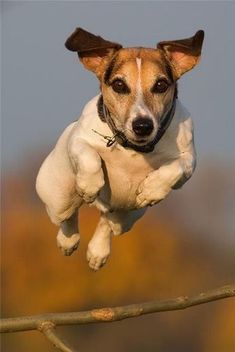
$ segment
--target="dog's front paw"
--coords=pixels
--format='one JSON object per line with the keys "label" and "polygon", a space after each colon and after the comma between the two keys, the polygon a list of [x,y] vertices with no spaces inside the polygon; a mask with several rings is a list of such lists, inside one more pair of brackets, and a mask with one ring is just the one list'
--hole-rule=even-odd
{"label": "dog's front paw", "polygon": [[93,238],[90,242],[88,246],[87,255],[87,260],[91,269],[95,271],[96,271],[102,267],[106,262],[110,254],[110,239],[99,238],[97,237],[98,238]]}
{"label": "dog's front paw", "polygon": [[152,206],[158,203],[164,199],[169,193],[171,189],[171,187],[161,180],[158,180],[155,175],[155,177],[152,176],[154,175],[149,175],[140,185],[137,191],[137,195],[136,202],[137,208],[142,208],[148,206]]}
{"label": "dog's front paw", "polygon": [[97,197],[100,191],[104,185],[104,179],[102,170],[101,169],[98,173],[90,175],[81,175],[77,176],[76,185],[77,191],[80,197],[82,197],[85,202],[88,203],[92,203]]}

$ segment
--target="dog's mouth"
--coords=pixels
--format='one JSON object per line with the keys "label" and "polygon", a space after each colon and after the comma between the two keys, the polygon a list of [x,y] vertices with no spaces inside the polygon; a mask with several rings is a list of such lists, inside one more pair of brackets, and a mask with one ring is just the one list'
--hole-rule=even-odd
{"label": "dog's mouth", "polygon": [[122,132],[125,136],[128,141],[139,146],[144,146],[152,142],[156,136],[158,131],[159,130],[155,130],[148,136],[136,136],[134,132],[135,131],[129,130],[123,130],[123,132]]}
{"label": "dog's mouth", "polygon": [[131,143],[135,143],[134,144],[143,146],[149,144],[147,143],[151,143],[151,142],[154,138],[152,140],[146,139],[141,139],[127,138]]}
{"label": "dog's mouth", "polygon": [[123,132],[119,131],[115,136],[114,134],[114,138],[111,143],[114,141],[118,142],[120,144],[124,147],[133,149],[138,152],[147,153],[152,152],[154,148],[157,141],[157,133],[153,139],[153,136],[150,140],[150,138],[133,138],[133,136],[126,136],[128,135]]}

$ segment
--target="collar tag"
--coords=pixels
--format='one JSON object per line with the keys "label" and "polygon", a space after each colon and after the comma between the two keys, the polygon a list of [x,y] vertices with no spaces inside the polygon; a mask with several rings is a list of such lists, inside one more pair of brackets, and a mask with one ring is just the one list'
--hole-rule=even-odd
{"label": "collar tag", "polygon": [[[113,137],[109,137],[108,141],[106,145],[107,147],[111,147],[116,141],[116,136],[114,135]],[[105,139],[107,139],[106,137]]]}
{"label": "collar tag", "polygon": [[104,135],[97,131],[93,129],[92,130],[92,131],[104,138],[104,139],[108,141],[107,142],[106,146],[109,147],[113,145],[116,141],[116,135],[113,135],[112,137]]}

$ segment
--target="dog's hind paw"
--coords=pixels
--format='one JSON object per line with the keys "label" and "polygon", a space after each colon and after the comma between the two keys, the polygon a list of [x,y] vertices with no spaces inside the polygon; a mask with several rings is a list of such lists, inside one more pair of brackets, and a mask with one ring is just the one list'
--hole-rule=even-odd
{"label": "dog's hind paw", "polygon": [[63,233],[61,229],[60,229],[57,236],[57,244],[58,248],[62,251],[63,255],[68,256],[69,256],[78,248],[80,240],[80,235],[78,234],[73,234],[72,236],[68,237],[66,237]]}
{"label": "dog's hind paw", "polygon": [[109,255],[101,256],[95,256],[88,250],[87,254],[87,258],[89,265],[90,268],[95,271],[99,270],[106,262],[108,258]]}
{"label": "dog's hind paw", "polygon": [[101,241],[101,242],[92,240],[91,241],[88,246],[87,255],[87,260],[91,269],[95,271],[99,270],[106,262],[109,256],[110,252],[110,242],[108,241]]}

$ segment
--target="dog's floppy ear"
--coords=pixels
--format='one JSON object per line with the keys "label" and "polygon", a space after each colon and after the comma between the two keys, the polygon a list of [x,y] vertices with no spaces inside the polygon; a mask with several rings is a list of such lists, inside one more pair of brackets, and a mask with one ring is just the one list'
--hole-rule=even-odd
{"label": "dog's floppy ear", "polygon": [[165,41],[158,43],[157,48],[163,51],[165,56],[169,61],[172,67],[177,80],[181,75],[190,70],[199,62],[201,54],[202,45],[204,37],[204,31],[199,29],[194,36],[186,39],[171,41]]}
{"label": "dog's floppy ear", "polygon": [[67,40],[66,39],[65,45],[67,49],[78,53],[78,55],[81,61],[86,68],[97,74],[98,78],[100,76],[102,69],[105,65],[106,61],[118,50],[122,48],[120,44],[108,41],[99,36],[92,34],[81,28],[77,28]]}

